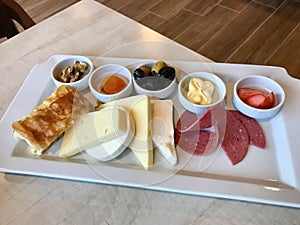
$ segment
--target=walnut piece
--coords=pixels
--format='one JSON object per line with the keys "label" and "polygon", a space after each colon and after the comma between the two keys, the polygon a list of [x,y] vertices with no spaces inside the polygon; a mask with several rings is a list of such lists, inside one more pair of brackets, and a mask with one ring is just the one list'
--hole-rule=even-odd
{"label": "walnut piece", "polygon": [[72,66],[66,66],[61,72],[58,76],[57,79],[62,82],[67,83],[75,82],[83,78],[87,73],[89,68],[88,69],[88,64],[84,62],[80,62],[76,60]]}

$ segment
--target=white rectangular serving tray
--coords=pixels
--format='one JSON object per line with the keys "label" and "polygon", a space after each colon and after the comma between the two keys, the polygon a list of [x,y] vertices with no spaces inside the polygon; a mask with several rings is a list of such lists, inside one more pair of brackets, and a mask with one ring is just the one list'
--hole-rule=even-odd
{"label": "white rectangular serving tray", "polygon": [[[289,76],[285,69],[279,67],[231,64],[164,60],[181,71],[177,75],[179,79],[187,73],[198,71],[205,71],[214,73],[224,80],[227,88],[226,107],[232,109],[232,91],[235,80],[243,76],[257,74],[270,77],[280,83],[286,93],[286,101],[280,113],[269,121],[259,121],[266,134],[267,146],[264,151],[251,146],[244,160],[233,167],[222,149],[208,156],[192,156],[178,149],[178,164],[173,167],[155,151],[154,168],[145,171],[128,148],[120,157],[108,162],[100,162],[89,157],[85,152],[69,159],[58,158],[58,150],[62,140],[57,141],[45,154],[40,157],[31,155],[29,147],[23,142],[14,138],[11,127],[12,122],[20,119],[26,116],[39,104],[54,91],[55,87],[51,80],[50,75],[52,66],[67,55],[54,55],[45,62],[37,65],[33,68],[1,120],[0,125],[0,137],[1,141],[0,158],[0,172],[33,175],[117,185],[197,195],[216,197],[295,207],[300,208],[300,140],[299,136],[300,130],[300,102],[296,99],[300,94],[300,81]],[[110,63],[121,64],[133,71],[136,66],[149,61],[142,59],[98,57],[90,57],[96,67]],[[175,114],[183,110],[178,101],[176,92],[171,97],[173,101]],[[83,94],[92,101],[95,101],[88,89]]]}

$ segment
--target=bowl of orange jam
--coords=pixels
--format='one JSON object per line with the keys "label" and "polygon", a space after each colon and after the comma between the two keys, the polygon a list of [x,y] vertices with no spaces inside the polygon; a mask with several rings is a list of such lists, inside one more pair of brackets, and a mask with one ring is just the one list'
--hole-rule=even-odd
{"label": "bowl of orange jam", "polygon": [[121,65],[113,64],[108,64],[101,66],[94,70],[89,79],[89,87],[93,95],[101,102],[107,102],[130,96],[129,95],[133,92],[132,77],[130,71],[125,67]]}

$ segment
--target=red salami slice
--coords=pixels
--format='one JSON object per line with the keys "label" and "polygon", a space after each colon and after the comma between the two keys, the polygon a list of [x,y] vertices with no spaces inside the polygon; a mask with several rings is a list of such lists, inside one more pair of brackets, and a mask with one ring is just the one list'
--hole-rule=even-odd
{"label": "red salami slice", "polygon": [[258,122],[254,119],[247,116],[243,114],[238,111],[234,110],[230,110],[230,111],[234,116],[236,118],[243,124],[247,131],[248,132],[249,140],[250,145],[253,145],[259,148],[264,149],[266,146],[266,141],[264,132],[262,128]]}
{"label": "red salami slice", "polygon": [[[175,142],[179,147],[188,152],[195,155],[204,155],[212,152],[216,149],[217,145],[221,142],[224,151],[233,165],[235,165],[243,160],[247,153],[249,145],[249,143],[262,148],[265,146],[265,137],[262,129],[258,123],[253,119],[242,114],[234,110],[226,110],[222,107],[216,106],[207,111],[200,119],[194,114],[188,111],[184,112],[178,121],[175,131]],[[214,131],[205,129],[213,126]]]}
{"label": "red salami slice", "polygon": [[199,122],[201,129],[209,128],[213,126],[213,121],[212,112],[211,110],[207,110],[202,116],[203,117],[199,118]]}
{"label": "red salami slice", "polygon": [[189,111],[184,111],[178,120],[176,125],[176,129],[180,132],[191,131],[199,131],[200,129],[200,124],[198,123],[199,119],[196,114],[193,113]]}
{"label": "red salami slice", "polygon": [[248,134],[246,129],[240,121],[229,111],[227,111],[226,122],[226,129],[223,141],[222,142],[222,147],[225,152],[232,163],[234,166],[238,163],[243,160],[247,153],[249,144],[249,139]]}
{"label": "red salami slice", "polygon": [[[208,154],[212,152],[217,148],[219,141],[219,130],[215,125],[219,117],[221,110],[209,110],[204,113],[202,117],[198,118],[196,114],[186,111],[182,114],[177,123],[175,131],[175,143],[181,148],[187,152],[196,155],[204,155]],[[222,109],[224,115],[224,107]],[[213,128],[209,130],[206,129]]]}
{"label": "red salami slice", "polygon": [[218,133],[216,129],[216,131],[212,131],[204,130],[196,131],[184,132],[182,133],[177,130],[175,130],[175,142],[180,148],[189,153],[196,155],[206,155],[213,152],[216,148],[218,144]]}
{"label": "red salami slice", "polygon": [[196,114],[193,113],[188,111],[185,111],[181,116],[177,123],[176,127],[179,132],[198,131],[202,129],[204,129],[212,127],[212,122],[211,111],[209,110],[205,112],[202,117],[198,118]]}

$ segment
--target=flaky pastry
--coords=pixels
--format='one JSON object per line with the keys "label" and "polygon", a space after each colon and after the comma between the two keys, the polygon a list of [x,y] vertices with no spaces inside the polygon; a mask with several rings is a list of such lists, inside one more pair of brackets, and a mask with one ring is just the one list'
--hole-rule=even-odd
{"label": "flaky pastry", "polygon": [[13,123],[12,126],[15,136],[26,141],[31,147],[32,154],[40,155],[69,128],[73,125],[75,117],[93,110],[92,104],[79,92],[76,89],[66,85],[62,85],[55,90],[49,97],[44,100],[42,104],[36,107],[29,115],[22,119]]}

